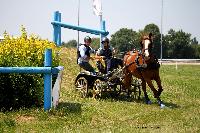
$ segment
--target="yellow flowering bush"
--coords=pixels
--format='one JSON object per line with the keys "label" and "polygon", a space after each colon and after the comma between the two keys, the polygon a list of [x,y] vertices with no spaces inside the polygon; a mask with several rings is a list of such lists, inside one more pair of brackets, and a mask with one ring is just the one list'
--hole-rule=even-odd
{"label": "yellow flowering bush", "polygon": [[[35,35],[30,35],[28,38],[26,31],[24,27],[21,28],[21,36],[17,37],[13,37],[4,32],[4,40],[0,44],[0,67],[44,67],[44,53],[46,48],[52,48],[52,62],[53,60],[52,66],[54,67],[59,65],[59,58],[57,54],[59,50],[54,43],[47,40],[44,40]],[[10,109],[22,107],[29,107],[34,105],[37,106],[43,104],[43,74],[6,74],[0,73],[0,109]]]}

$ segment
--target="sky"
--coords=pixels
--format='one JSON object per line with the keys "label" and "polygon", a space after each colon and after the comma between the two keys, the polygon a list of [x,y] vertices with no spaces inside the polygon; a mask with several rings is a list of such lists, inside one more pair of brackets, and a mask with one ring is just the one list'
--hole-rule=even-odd
{"label": "sky", "polygon": [[[0,35],[1,37],[6,30],[12,36],[20,36],[20,28],[22,24],[25,27],[29,35],[30,34],[35,34],[39,36],[44,39],[53,40],[53,28],[51,24],[53,20],[53,12],[58,11],[62,14],[61,18],[63,23],[69,23],[67,24],[77,25],[78,21],[78,0],[0,0]],[[137,31],[142,29],[148,24],[154,23],[161,29],[161,6],[162,0],[102,0],[102,4],[103,18],[106,22],[106,29],[110,34],[107,36],[109,37],[121,28],[128,28]],[[171,28],[177,31],[182,29],[184,32],[192,34],[192,37],[196,37],[200,43],[200,0],[163,0],[163,21],[162,25],[163,34],[167,34],[167,33]],[[92,5],[92,0],[80,0],[80,26],[81,26],[93,29],[100,29],[100,25],[99,16],[94,15]],[[66,42],[73,39],[77,39],[77,31],[62,28],[62,41]],[[86,33],[80,32],[80,42],[83,42],[83,38],[87,35],[93,37],[97,37],[99,36],[91,35]]]}

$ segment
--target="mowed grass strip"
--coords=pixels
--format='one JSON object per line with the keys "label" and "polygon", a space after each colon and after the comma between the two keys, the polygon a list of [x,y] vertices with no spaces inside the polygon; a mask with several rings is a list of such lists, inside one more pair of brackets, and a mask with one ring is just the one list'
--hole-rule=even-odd
{"label": "mowed grass strip", "polygon": [[60,97],[60,102],[57,109],[52,109],[45,113],[42,108],[21,109],[19,110],[8,112],[0,112],[0,132],[74,132],[115,132],[181,132],[179,133],[188,132],[200,132],[200,82],[199,76],[200,74],[200,66],[187,66],[189,65],[178,66],[177,71],[174,65],[166,66],[162,65],[160,69],[160,73],[164,90],[161,97],[166,105],[166,108],[162,109],[157,105],[156,101],[153,97],[152,91],[147,87],[148,93],[153,103],[152,105],[147,105],[142,101],[130,101],[125,99],[121,100],[106,98],[102,99],[80,98],[79,94],[75,91],[74,85],[74,81],[79,71],[79,67],[76,63],[76,49],[62,48],[60,52],[62,60],[61,65],[65,66]]}

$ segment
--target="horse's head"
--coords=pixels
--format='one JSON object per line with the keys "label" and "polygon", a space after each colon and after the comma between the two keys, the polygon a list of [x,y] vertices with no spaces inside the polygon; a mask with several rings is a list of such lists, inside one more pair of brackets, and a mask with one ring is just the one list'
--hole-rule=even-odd
{"label": "horse's head", "polygon": [[150,58],[151,51],[152,47],[152,35],[151,32],[148,36],[146,35],[141,38],[141,43],[142,53],[145,57],[145,60],[149,60]]}

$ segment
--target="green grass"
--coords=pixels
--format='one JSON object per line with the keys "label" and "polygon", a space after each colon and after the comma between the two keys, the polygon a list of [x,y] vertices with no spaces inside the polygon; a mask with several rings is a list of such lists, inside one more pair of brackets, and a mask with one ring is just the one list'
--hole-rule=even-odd
{"label": "green grass", "polygon": [[177,71],[174,66],[161,66],[160,73],[164,90],[161,97],[167,107],[163,109],[160,109],[155,100],[149,88],[148,89],[148,93],[153,102],[153,105],[147,105],[142,102],[128,101],[124,100],[122,101],[108,98],[106,99],[95,100],[91,98],[82,99],[74,90],[74,80],[79,71],[79,67],[76,64],[75,49],[63,49],[61,50],[62,61],[61,65],[65,66],[59,104],[58,109],[53,109],[48,112],[44,112],[43,108],[39,108],[23,109],[15,111],[5,112],[0,112],[0,132],[41,132],[84,132],[106,132],[104,133],[111,132],[154,132],[177,132],[181,133],[186,132],[200,132],[200,81],[199,77],[200,73],[200,66],[179,66]]}

